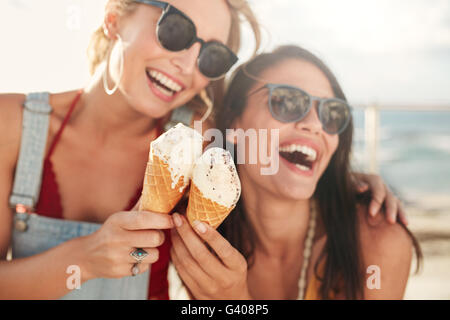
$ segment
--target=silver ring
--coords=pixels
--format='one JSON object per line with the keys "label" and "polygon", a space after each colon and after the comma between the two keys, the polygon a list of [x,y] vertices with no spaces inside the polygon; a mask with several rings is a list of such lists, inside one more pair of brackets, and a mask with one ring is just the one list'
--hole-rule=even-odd
{"label": "silver ring", "polygon": [[139,267],[139,263],[141,262],[136,262],[138,263],[133,264],[133,266],[131,270],[132,275],[133,277],[139,274],[140,272]]}
{"label": "silver ring", "polygon": [[139,263],[148,256],[148,253],[144,250],[140,248],[137,248],[129,254]]}

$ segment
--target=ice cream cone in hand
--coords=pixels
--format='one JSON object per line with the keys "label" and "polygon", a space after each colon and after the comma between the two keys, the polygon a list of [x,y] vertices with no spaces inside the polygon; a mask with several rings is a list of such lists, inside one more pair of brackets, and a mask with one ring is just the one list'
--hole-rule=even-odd
{"label": "ice cream cone in hand", "polygon": [[196,131],[181,124],[177,125],[152,142],[144,179],[142,195],[139,208],[140,211],[149,211],[161,213],[170,213],[183,196],[190,181],[195,161],[201,155],[203,139],[201,135]]}
{"label": "ice cream cone in hand", "polygon": [[241,193],[241,187],[236,168],[230,153],[224,149],[218,148],[210,148],[195,163],[191,185],[187,210],[187,218],[191,225],[197,220],[207,223],[214,228],[217,228],[226,218],[236,205]]}

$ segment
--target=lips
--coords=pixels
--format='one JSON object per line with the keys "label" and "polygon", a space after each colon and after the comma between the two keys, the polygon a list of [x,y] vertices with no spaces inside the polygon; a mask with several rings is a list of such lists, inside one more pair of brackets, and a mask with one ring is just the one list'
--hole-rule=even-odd
{"label": "lips", "polygon": [[169,102],[173,100],[179,93],[185,89],[185,86],[181,82],[166,74],[158,70],[154,69],[146,69],[146,75],[149,81],[149,85],[155,95],[164,100]]}
{"label": "lips", "polygon": [[319,148],[313,143],[309,141],[305,140],[298,140],[296,141],[289,142],[281,145],[279,151],[279,155],[290,168],[297,172],[308,175],[312,175],[317,161],[319,157]]}
{"label": "lips", "polygon": [[313,164],[313,161],[309,160],[307,155],[306,155],[301,152],[280,152],[280,156],[282,157],[291,163],[292,163],[299,166],[299,169],[306,171],[311,169]]}

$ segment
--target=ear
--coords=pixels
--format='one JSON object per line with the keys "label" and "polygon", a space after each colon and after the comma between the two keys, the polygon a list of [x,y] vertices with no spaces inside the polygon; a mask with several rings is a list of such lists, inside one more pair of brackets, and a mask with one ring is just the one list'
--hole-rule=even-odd
{"label": "ear", "polygon": [[105,15],[103,26],[104,33],[107,38],[113,40],[117,39],[118,27],[118,15],[116,12],[112,11],[108,11]]}

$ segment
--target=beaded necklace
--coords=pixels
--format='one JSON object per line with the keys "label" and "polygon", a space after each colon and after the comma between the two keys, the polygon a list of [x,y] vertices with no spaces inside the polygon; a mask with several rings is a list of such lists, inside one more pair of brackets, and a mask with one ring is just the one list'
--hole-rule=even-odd
{"label": "beaded necklace", "polygon": [[299,291],[298,295],[297,300],[302,300],[304,299],[306,284],[306,275],[309,262],[310,259],[315,232],[316,222],[316,212],[315,201],[310,201],[310,215],[307,234],[306,237],[303,254],[303,260],[300,278],[298,288],[299,286]]}

